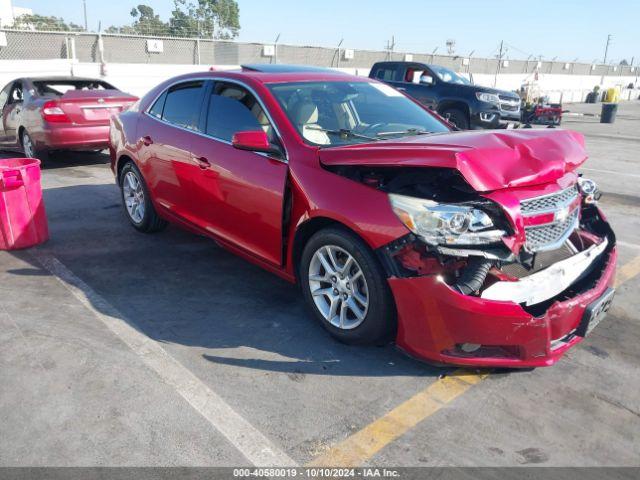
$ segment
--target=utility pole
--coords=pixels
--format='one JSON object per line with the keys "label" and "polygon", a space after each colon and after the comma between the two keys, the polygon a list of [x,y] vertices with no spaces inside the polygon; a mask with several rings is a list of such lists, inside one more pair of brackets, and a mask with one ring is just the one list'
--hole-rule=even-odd
{"label": "utility pole", "polygon": [[277,64],[278,60],[277,59],[277,54],[278,42],[280,38],[281,34],[282,33],[278,33],[274,43],[274,50],[273,63],[276,64]]}
{"label": "utility pole", "polygon": [[337,60],[336,64],[337,68],[340,68],[340,62],[341,50],[341,46],[344,40],[345,39],[341,39],[337,46]]}
{"label": "utility pole", "polygon": [[604,56],[603,64],[606,64],[607,62],[608,50],[611,42],[612,36],[611,34],[608,34],[607,39]]}
{"label": "utility pole", "polygon": [[387,40],[387,44],[386,48],[387,52],[387,60],[391,60],[391,55],[395,46],[395,36],[391,36],[391,41]]}
{"label": "utility pole", "polygon": [[86,0],[83,0],[84,21],[85,31],[88,31],[87,11]]}
{"label": "utility pole", "polygon": [[504,42],[502,41],[501,40],[500,47],[496,71],[494,78],[494,82],[493,86],[495,89],[497,82],[497,77],[499,73],[501,65],[503,53],[503,46]]}

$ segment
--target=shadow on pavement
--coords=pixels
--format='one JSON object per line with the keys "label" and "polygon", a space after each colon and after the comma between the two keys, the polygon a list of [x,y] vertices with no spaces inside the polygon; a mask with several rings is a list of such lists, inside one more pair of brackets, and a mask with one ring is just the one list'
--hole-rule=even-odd
{"label": "shadow on pavement", "polygon": [[[44,195],[50,223],[51,241],[39,248],[54,256],[120,312],[124,320],[155,341],[205,349],[196,353],[209,362],[259,370],[297,374],[352,376],[436,376],[448,371],[410,359],[390,345],[382,347],[362,347],[342,345],[331,338],[306,308],[298,288],[218,247],[213,241],[170,227],[160,234],[148,235],[135,232],[119,209],[119,192],[114,184],[65,187],[45,190]],[[27,251],[13,253],[34,266],[12,272],[17,275],[42,275],[46,273]]]}
{"label": "shadow on pavement", "polygon": [[42,170],[52,170],[71,167],[108,164],[110,160],[108,153],[105,151],[75,151],[71,152],[63,151],[51,153],[49,159],[42,164]]}
{"label": "shadow on pavement", "polygon": [[[52,152],[48,160],[43,162],[41,166],[42,170],[54,170],[62,168],[71,167],[97,165],[108,164],[110,160],[108,153],[105,149],[100,151],[66,151]],[[21,158],[25,155],[21,152],[0,149],[0,158]]]}

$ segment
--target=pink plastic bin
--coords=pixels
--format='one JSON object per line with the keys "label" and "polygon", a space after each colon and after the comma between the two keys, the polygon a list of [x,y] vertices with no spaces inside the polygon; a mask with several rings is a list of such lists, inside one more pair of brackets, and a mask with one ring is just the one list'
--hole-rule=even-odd
{"label": "pink plastic bin", "polygon": [[15,158],[11,159],[0,159],[0,250],[10,250],[27,248],[45,242],[49,237],[47,220],[42,195],[41,182],[40,161],[32,158]]}

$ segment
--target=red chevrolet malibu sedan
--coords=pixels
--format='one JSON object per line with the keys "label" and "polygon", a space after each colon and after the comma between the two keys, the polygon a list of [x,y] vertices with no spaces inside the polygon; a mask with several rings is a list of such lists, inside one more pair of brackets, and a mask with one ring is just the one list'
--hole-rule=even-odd
{"label": "red chevrolet malibu sedan", "polygon": [[449,124],[398,91],[374,80],[316,69],[269,65],[243,67],[241,71],[191,74],[173,78],[156,87],[130,109],[112,118],[110,136],[112,164],[130,223],[141,232],[156,232],[172,222],[211,238],[245,258],[301,286],[306,302],[322,325],[338,340],[352,344],[375,343],[392,339],[409,354],[432,362],[465,365],[529,367],[552,365],[571,347],[582,340],[606,314],[612,299],[616,252],[614,235],[598,206],[598,187],[575,171],[587,159],[581,134],[556,129],[453,132]]}

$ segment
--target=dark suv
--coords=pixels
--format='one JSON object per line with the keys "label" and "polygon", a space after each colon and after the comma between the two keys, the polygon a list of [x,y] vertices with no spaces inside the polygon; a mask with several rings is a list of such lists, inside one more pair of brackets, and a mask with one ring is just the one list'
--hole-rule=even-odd
{"label": "dark suv", "polygon": [[504,127],[507,123],[520,122],[520,99],[518,95],[511,92],[473,85],[468,79],[449,69],[440,66],[411,62],[378,62],[371,68],[370,77],[387,83],[411,96],[423,104],[436,111],[441,115],[447,117],[460,129],[472,129],[479,128],[492,129]]}

